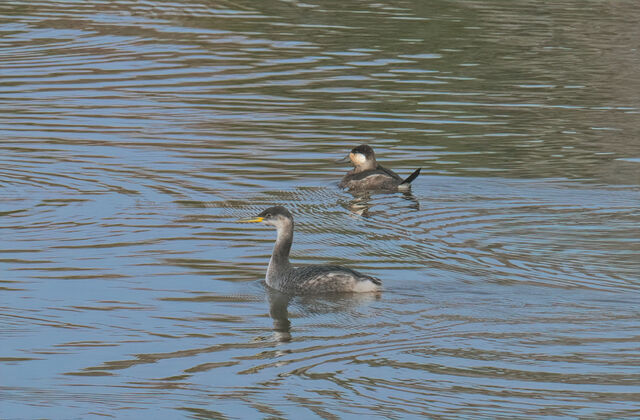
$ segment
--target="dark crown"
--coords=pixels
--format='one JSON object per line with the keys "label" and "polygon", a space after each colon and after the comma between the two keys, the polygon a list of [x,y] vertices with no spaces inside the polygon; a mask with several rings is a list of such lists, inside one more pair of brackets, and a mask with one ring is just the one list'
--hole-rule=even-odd
{"label": "dark crown", "polygon": [[294,219],[293,218],[290,212],[285,208],[281,206],[274,206],[265,210],[261,213],[260,213],[259,217],[271,217],[279,215],[281,215],[287,218],[292,219]]}
{"label": "dark crown", "polygon": [[374,152],[372,148],[369,146],[364,144],[356,147],[351,150],[351,153],[358,153],[363,155],[368,159],[370,159],[374,157]]}

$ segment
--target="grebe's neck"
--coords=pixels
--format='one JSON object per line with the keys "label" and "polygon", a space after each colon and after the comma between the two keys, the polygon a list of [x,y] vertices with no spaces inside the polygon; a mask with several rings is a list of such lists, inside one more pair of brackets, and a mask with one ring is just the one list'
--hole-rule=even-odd
{"label": "grebe's neck", "polygon": [[289,256],[293,238],[293,220],[289,220],[281,225],[277,226],[277,237],[267,271],[266,280],[267,284],[272,287],[277,288],[278,283],[285,280],[289,272],[293,269],[289,261]]}

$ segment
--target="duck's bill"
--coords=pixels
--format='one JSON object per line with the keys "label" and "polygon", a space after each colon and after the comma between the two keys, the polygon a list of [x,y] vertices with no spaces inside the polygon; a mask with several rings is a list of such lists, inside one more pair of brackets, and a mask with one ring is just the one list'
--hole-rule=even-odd
{"label": "duck's bill", "polygon": [[350,156],[348,155],[343,158],[336,160],[335,163],[346,163],[350,162]]}
{"label": "duck's bill", "polygon": [[241,223],[256,223],[261,222],[265,219],[262,217],[256,217],[254,218],[247,219],[243,219],[237,220]]}

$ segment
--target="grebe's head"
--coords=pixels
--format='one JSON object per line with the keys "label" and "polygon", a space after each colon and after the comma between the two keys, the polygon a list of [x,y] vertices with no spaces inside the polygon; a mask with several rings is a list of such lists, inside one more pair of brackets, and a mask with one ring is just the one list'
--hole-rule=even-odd
{"label": "grebe's head", "polygon": [[293,217],[289,211],[285,208],[281,206],[275,206],[267,209],[260,213],[257,217],[243,221],[249,223],[256,223],[260,222],[268,226],[273,226],[279,229],[280,228],[292,223],[293,221]]}

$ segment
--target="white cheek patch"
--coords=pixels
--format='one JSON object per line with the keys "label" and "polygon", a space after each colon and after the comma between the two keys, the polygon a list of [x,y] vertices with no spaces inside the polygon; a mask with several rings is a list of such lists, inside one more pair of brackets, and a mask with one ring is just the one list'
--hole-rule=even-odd
{"label": "white cheek patch", "polygon": [[366,162],[366,158],[363,154],[359,153],[350,153],[350,158],[352,162],[356,165],[360,165],[365,163]]}

